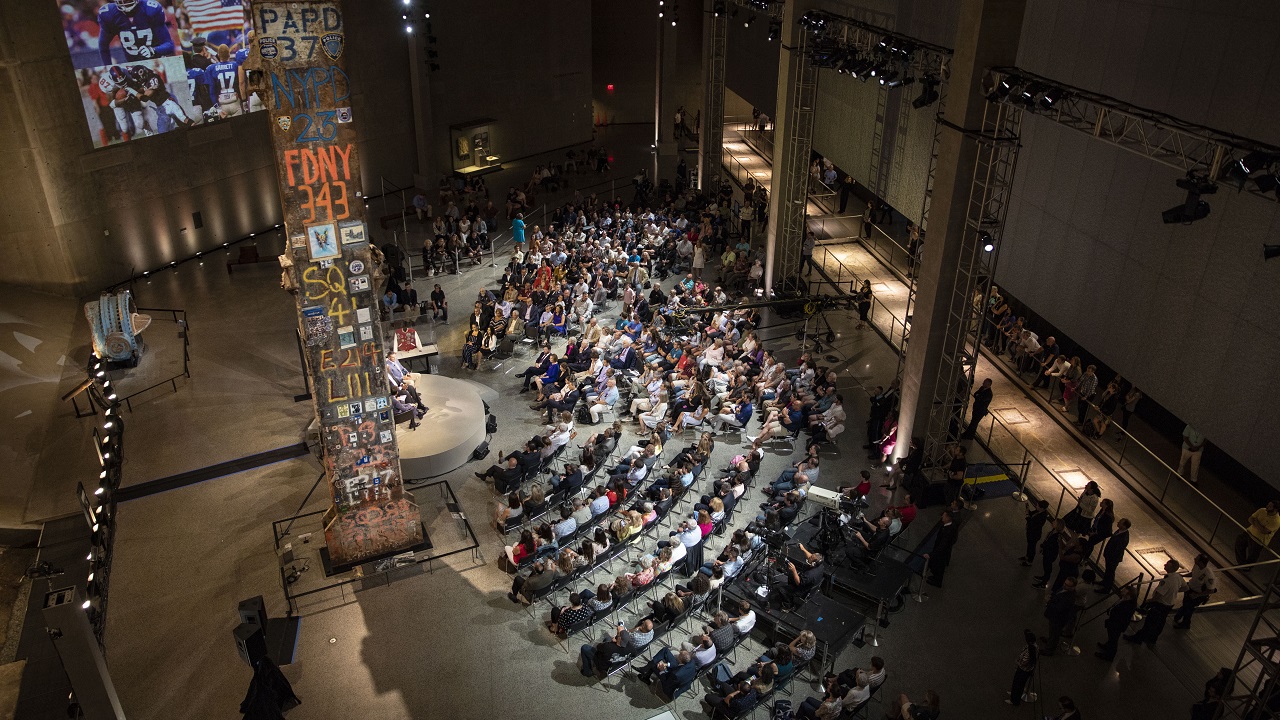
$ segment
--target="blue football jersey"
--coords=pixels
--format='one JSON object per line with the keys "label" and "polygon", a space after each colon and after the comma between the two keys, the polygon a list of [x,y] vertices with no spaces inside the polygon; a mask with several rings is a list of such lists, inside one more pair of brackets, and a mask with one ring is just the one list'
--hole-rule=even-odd
{"label": "blue football jersey", "polygon": [[203,106],[208,106],[210,97],[208,85],[208,80],[205,68],[191,68],[187,70],[187,79],[189,95],[192,103]]}
{"label": "blue football jersey", "polygon": [[143,0],[130,14],[121,10],[115,2],[108,3],[99,10],[98,19],[100,28],[99,48],[103,64],[111,64],[110,46],[113,38],[118,38],[128,62],[146,59],[150,57],[174,54],[174,44],[167,26],[167,19],[164,9],[155,0]]}
{"label": "blue football jersey", "polygon": [[247,48],[242,48],[236,52],[233,58],[237,65],[243,65],[248,57],[248,52]]}
{"label": "blue football jersey", "polygon": [[234,61],[227,61],[223,62],[215,62],[206,69],[206,80],[212,94],[215,98],[225,93],[235,93],[237,88],[238,63]]}

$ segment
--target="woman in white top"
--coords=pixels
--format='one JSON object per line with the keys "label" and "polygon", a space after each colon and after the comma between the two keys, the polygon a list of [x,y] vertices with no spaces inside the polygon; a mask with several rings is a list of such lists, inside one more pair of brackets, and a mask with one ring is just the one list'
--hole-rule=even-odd
{"label": "woman in white top", "polygon": [[658,404],[654,406],[652,410],[648,412],[643,412],[639,414],[638,419],[642,426],[649,429],[654,429],[658,423],[665,419],[668,411],[667,394],[665,392],[660,395]]}
{"label": "woman in white top", "polygon": [[1082,534],[1088,531],[1094,518],[1098,512],[1101,495],[1100,487],[1093,481],[1089,481],[1078,499],[1076,508],[1068,516],[1068,525],[1074,532]]}

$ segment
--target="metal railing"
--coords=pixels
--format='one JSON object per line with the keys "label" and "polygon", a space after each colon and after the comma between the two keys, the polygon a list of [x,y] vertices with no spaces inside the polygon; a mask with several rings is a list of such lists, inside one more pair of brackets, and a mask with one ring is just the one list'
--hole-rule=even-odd
{"label": "metal railing", "polygon": [[[851,296],[857,293],[864,279],[837,257],[830,247],[820,245],[815,248],[812,262],[819,270],[822,279],[809,279],[809,294],[819,294],[824,288],[830,288],[838,294]],[[868,324],[881,335],[895,352],[900,353],[905,352],[905,345],[909,336],[909,325],[900,317],[895,314],[879,299],[873,296],[868,316]]]}
{"label": "metal railing", "polygon": [[186,311],[181,309],[157,308],[149,308],[137,307],[137,313],[166,313],[171,314],[173,322],[181,328],[180,335],[182,342],[182,367],[180,372],[122,397],[120,401],[125,403],[126,407],[132,412],[131,399],[149,391],[167,384],[172,386],[173,392],[177,392],[176,380],[181,377],[190,378],[189,360],[190,331]]}
{"label": "metal railing", "polygon": [[[1140,441],[1114,421],[1105,429],[1103,438],[1091,440],[1102,454],[1125,471],[1126,475],[1144,491],[1152,503],[1167,511],[1164,515],[1182,530],[1224,557],[1235,558],[1235,540],[1247,529],[1233,515],[1221,507]],[[1052,404],[1050,392],[1058,383],[1054,383],[1042,390],[1023,383],[1023,389],[1041,396]],[[1011,364],[1006,354],[999,353],[1000,360],[1022,381],[1023,376],[1020,370]],[[1266,557],[1280,560],[1280,554],[1268,547]],[[1089,416],[1100,411],[1091,402]],[[989,358],[995,353],[987,349]],[[1113,439],[1117,432],[1120,439]]]}

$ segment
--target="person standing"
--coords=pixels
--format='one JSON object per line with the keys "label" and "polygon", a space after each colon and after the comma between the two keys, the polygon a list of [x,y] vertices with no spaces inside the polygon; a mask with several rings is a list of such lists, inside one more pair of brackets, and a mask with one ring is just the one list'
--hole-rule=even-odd
{"label": "person standing", "polygon": [[936,534],[934,545],[930,552],[924,555],[930,575],[926,582],[937,587],[942,587],[943,577],[946,569],[950,562],[955,543],[958,537],[958,527],[949,511],[943,510],[941,517],[940,524]]}
{"label": "person standing", "polygon": [[1188,423],[1184,428],[1182,435],[1182,446],[1181,453],[1176,471],[1181,476],[1184,468],[1188,468],[1188,474],[1184,477],[1193,485],[1198,485],[1198,471],[1205,442],[1205,438],[1194,428]]}
{"label": "person standing", "polygon": [[1065,522],[1060,518],[1054,520],[1051,529],[1040,545],[1042,560],[1042,574],[1036,577],[1033,587],[1044,588],[1052,574],[1054,564],[1059,556],[1065,532]]}
{"label": "person standing", "polygon": [[838,214],[844,214],[846,210],[849,198],[851,193],[856,184],[852,177],[846,174],[840,183],[839,195],[840,199]]}
{"label": "person standing", "polygon": [[525,246],[525,224],[523,218],[523,213],[517,212],[511,226],[514,243],[519,252],[524,253],[526,249]]}
{"label": "person standing", "polygon": [[872,305],[873,293],[869,280],[864,280],[862,285],[859,290],[854,299],[856,304],[859,316],[859,320],[854,329],[863,329],[869,323],[869,313]]}
{"label": "person standing", "polygon": [[808,275],[813,267],[812,263],[812,259],[816,244],[816,235],[810,230],[806,235],[802,249],[802,256],[801,261],[803,274]]}
{"label": "person standing", "polygon": [[973,401],[971,418],[969,424],[960,436],[965,439],[972,439],[979,423],[988,414],[990,404],[993,398],[992,379],[986,378],[978,389],[973,395]]}
{"label": "person standing", "polygon": [[[1275,501],[1271,501],[1263,508],[1257,510],[1249,516],[1246,532],[1241,534],[1237,540],[1235,549],[1236,553],[1237,564],[1244,565],[1256,563],[1260,556],[1263,548],[1268,547],[1275,533],[1280,527],[1280,509]],[[1252,568],[1245,568],[1244,572],[1249,572]]]}
{"label": "person standing", "polygon": [[1104,565],[1104,572],[1096,592],[1103,593],[1109,593],[1114,584],[1116,571],[1124,556],[1130,537],[1129,531],[1132,523],[1126,518],[1121,518],[1117,523],[1115,531],[1107,539],[1102,551],[1102,557]]}
{"label": "person standing", "polygon": [[1027,628],[1024,632],[1025,644],[1017,659],[1009,698],[1005,699],[1006,704],[1017,706],[1022,702],[1027,684],[1033,675],[1037,664],[1040,651],[1035,633]]}
{"label": "person standing", "polygon": [[748,201],[743,203],[739,211],[740,230],[741,238],[745,241],[749,241],[751,236],[752,224],[754,217],[754,209],[751,203]]}
{"label": "person standing", "polygon": [[1132,385],[1125,396],[1121,411],[1122,416],[1121,421],[1121,427],[1127,431],[1130,420],[1136,409],[1137,405],[1145,395],[1135,386]]}
{"label": "person standing", "polygon": [[1135,633],[1123,636],[1125,640],[1134,643],[1145,642],[1150,645],[1154,645],[1163,630],[1169,614],[1179,593],[1187,590],[1187,583],[1178,572],[1180,565],[1178,561],[1171,559],[1164,566],[1165,574],[1156,586],[1149,600],[1143,607],[1147,617],[1141,629]]}
{"label": "person standing", "polygon": [[1195,559],[1190,578],[1184,595],[1182,604],[1174,615],[1173,627],[1177,629],[1189,629],[1191,625],[1191,619],[1197,608],[1208,600],[1217,590],[1215,574],[1209,566],[1209,558],[1208,554],[1200,553]]}
{"label": "person standing", "polygon": [[861,234],[864,239],[870,239],[872,234],[873,203],[869,200],[862,215],[862,221]]}
{"label": "person standing", "polygon": [[1042,654],[1048,656],[1054,655],[1063,633],[1070,624],[1075,614],[1076,607],[1075,576],[1065,578],[1061,587],[1051,594],[1045,608],[1044,615],[1049,622],[1049,637],[1044,638],[1045,646]]}
{"label": "person standing", "polygon": [[1094,653],[1096,657],[1106,660],[1111,660],[1115,656],[1120,638],[1129,626],[1137,609],[1136,596],[1136,589],[1130,585],[1120,589],[1118,601],[1108,610],[1104,624],[1108,637],[1106,642],[1097,643],[1099,650]]}
{"label": "person standing", "polygon": [[1090,406],[1090,402],[1097,391],[1098,381],[1095,365],[1088,365],[1076,386],[1077,406],[1077,425],[1084,425]]}
{"label": "person standing", "polygon": [[1050,517],[1047,500],[1040,500],[1033,502],[1028,500],[1025,512],[1025,531],[1026,547],[1025,554],[1020,559],[1022,566],[1030,566],[1036,554],[1036,546],[1040,542],[1044,528]]}

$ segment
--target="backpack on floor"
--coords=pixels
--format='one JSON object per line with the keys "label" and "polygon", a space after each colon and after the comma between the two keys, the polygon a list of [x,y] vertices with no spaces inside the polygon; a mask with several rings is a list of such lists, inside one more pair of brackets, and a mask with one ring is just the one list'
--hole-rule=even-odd
{"label": "backpack on floor", "polygon": [[786,699],[779,699],[774,702],[770,716],[771,720],[793,720],[794,714],[791,701]]}

